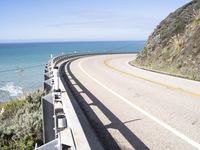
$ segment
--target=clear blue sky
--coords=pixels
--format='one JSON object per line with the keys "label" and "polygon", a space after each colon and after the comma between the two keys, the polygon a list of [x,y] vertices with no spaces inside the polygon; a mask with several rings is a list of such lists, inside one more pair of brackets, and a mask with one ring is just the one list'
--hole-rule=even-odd
{"label": "clear blue sky", "polygon": [[172,12],[179,7],[191,1],[189,0],[0,0],[0,42],[5,42],[42,41],[80,41],[111,40],[146,40],[158,23],[163,19],[171,12]]}

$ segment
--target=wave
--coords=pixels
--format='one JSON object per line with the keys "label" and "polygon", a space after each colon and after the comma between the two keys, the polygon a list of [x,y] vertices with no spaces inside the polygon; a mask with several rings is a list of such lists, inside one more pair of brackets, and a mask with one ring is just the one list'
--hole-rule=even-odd
{"label": "wave", "polygon": [[0,90],[4,91],[9,92],[10,96],[15,97],[19,96],[23,94],[23,88],[19,86],[15,86],[13,82],[7,82],[4,86],[0,88]]}

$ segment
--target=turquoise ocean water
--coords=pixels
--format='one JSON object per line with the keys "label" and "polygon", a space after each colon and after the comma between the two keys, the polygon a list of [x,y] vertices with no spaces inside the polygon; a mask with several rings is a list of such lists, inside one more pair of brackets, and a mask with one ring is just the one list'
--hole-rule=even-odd
{"label": "turquoise ocean water", "polygon": [[67,54],[73,53],[76,51],[77,53],[92,52],[137,52],[141,50],[144,45],[144,41],[117,41],[115,42],[67,42],[45,43],[18,43],[0,44],[0,102],[6,101],[10,99],[13,99],[25,93],[30,92],[42,87],[43,83],[44,66],[47,62],[51,53],[55,56],[63,53]]}

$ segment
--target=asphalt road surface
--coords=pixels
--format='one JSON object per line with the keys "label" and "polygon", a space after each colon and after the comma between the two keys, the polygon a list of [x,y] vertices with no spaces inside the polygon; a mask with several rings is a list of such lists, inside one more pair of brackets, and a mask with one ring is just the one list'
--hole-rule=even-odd
{"label": "asphalt road surface", "polygon": [[[72,62],[69,67],[72,74],[69,77],[73,74],[75,78],[71,78],[71,82],[77,91],[84,100],[84,103],[88,105],[87,108],[93,111],[93,119],[99,120],[109,134],[109,137],[117,143],[118,148],[125,149],[152,149],[159,150],[168,149],[187,150],[200,149],[200,82],[193,81],[152,72],[143,70],[129,65],[128,63],[135,58],[135,54],[119,54],[115,55],[106,55],[86,57],[78,59]],[[101,133],[101,131],[96,132],[100,138],[104,137]],[[109,148],[109,140],[106,140],[107,143]],[[102,129],[102,134],[106,133]],[[92,114],[89,110],[88,113]]]}

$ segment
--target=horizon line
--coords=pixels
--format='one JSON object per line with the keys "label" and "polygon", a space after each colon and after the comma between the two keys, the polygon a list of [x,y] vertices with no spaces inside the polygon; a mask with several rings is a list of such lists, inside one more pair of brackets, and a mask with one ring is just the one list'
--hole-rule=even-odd
{"label": "horizon line", "polygon": [[49,40],[46,40],[42,41],[0,41],[0,44],[27,44],[31,43],[29,44],[34,43],[71,43],[75,42],[73,43],[78,42],[144,42],[147,40],[76,40],[78,41],[74,40],[67,40],[69,41],[65,40],[53,40],[47,41]]}

